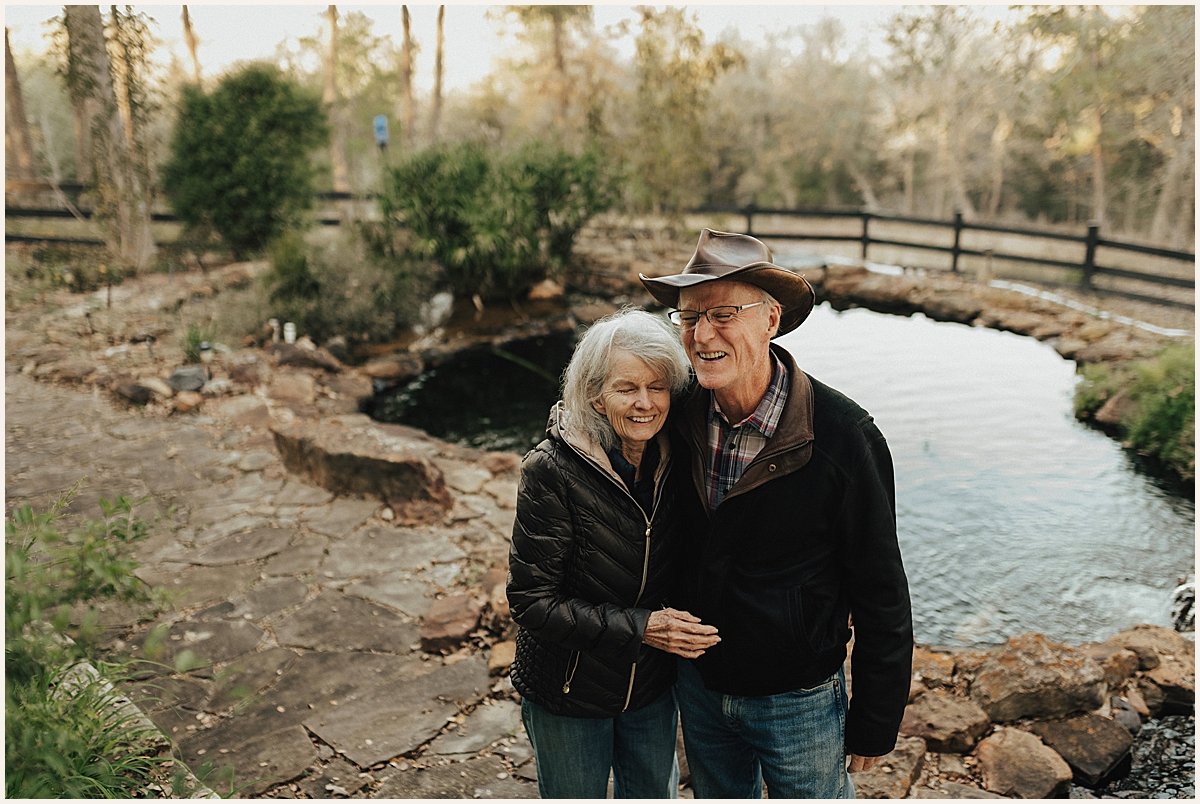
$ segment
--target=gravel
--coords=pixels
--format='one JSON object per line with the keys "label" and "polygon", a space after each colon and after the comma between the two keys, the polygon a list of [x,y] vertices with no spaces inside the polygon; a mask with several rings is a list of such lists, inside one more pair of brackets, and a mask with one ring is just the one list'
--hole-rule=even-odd
{"label": "gravel", "polygon": [[1132,770],[1128,776],[1094,792],[1098,797],[1129,799],[1195,799],[1195,721],[1192,715],[1174,715],[1147,721],[1134,741]]}

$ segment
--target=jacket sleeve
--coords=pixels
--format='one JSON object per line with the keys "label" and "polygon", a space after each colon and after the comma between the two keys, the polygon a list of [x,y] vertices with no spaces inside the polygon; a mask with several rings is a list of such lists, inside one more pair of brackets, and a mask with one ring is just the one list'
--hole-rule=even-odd
{"label": "jacket sleeve", "polygon": [[846,752],[867,756],[881,756],[893,750],[910,688],[913,639],[910,597],[897,539],[893,464],[886,440],[869,418],[859,424],[863,438],[861,456],[849,478],[846,496],[842,499],[840,530],[846,536],[841,556],[853,623],[854,641],[851,657],[851,697],[845,735]]}
{"label": "jacket sleeve", "polygon": [[567,595],[565,581],[575,559],[577,536],[566,496],[566,479],[552,456],[541,447],[528,454],[522,466],[509,564],[507,591],[512,619],[541,641],[558,644],[571,649],[635,662],[650,613],[647,609],[622,607],[606,601],[590,601]]}

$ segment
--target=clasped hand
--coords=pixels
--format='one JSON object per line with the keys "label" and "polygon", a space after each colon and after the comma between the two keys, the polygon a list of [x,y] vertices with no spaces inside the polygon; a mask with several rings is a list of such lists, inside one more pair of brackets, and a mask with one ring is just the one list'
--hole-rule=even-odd
{"label": "clasped hand", "polygon": [[720,641],[717,630],[714,626],[701,623],[700,619],[685,611],[666,608],[651,613],[642,642],[655,648],[689,659],[697,658]]}

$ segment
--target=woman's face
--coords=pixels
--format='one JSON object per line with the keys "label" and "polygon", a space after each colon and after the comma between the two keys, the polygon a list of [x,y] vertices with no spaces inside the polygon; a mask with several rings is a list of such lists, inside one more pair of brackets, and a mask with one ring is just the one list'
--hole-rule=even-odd
{"label": "woman's face", "polygon": [[607,417],[618,437],[625,444],[643,443],[654,437],[664,424],[670,407],[670,389],[666,378],[653,370],[649,365],[630,351],[618,348],[612,354],[609,372],[598,399],[593,404],[595,409]]}

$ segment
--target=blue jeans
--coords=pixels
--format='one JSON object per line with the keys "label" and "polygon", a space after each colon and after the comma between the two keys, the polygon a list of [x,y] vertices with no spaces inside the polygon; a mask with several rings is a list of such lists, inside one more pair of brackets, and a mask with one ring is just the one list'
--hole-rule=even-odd
{"label": "blue jeans", "polygon": [[770,798],[855,798],[854,789],[846,768],[844,737],[847,702],[843,669],[817,687],[764,696],[729,696],[706,689],[700,675],[691,661],[680,659],[676,690],[692,787],[697,798],[761,798],[764,779]]}
{"label": "blue jeans", "polygon": [[539,792],[542,798],[606,798],[610,769],[612,773],[614,798],[677,798],[679,773],[675,750],[678,724],[678,713],[673,692],[669,690],[654,702],[636,711],[623,713],[612,718],[587,718],[556,715],[527,700],[522,700],[522,720],[533,747],[537,765]]}

